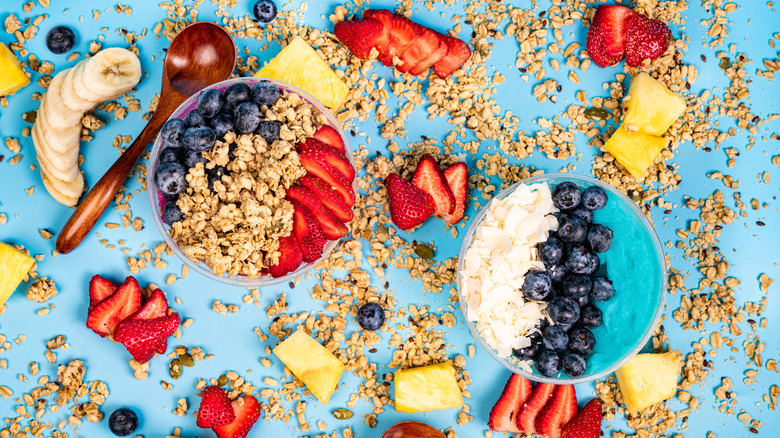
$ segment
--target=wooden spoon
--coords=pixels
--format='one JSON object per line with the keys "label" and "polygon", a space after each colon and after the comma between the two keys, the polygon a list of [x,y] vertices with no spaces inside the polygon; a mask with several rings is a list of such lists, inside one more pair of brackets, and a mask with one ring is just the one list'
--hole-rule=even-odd
{"label": "wooden spoon", "polygon": [[130,173],[147,146],[170,116],[185,100],[203,88],[229,78],[235,67],[236,59],[236,48],[231,36],[222,28],[214,23],[204,22],[196,22],[182,29],[170,44],[164,61],[162,85],[158,106],[148,123],[132,144],[119,158],[85,197],[60,232],[56,244],[57,250],[61,253],[68,253],[79,245],[101,217]]}
{"label": "wooden spoon", "polygon": [[381,438],[446,438],[446,436],[440,431],[426,424],[415,421],[406,421],[394,425],[384,432]]}

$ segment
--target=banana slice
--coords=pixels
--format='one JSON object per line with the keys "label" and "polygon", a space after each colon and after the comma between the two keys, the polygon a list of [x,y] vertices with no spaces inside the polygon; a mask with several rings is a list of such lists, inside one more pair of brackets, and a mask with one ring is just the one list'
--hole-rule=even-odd
{"label": "banana slice", "polygon": [[124,48],[113,47],[102,50],[88,60],[74,76],[73,86],[76,93],[84,99],[96,102],[103,102],[114,99],[125,94],[138,84],[142,74],[140,61],[134,53]]}
{"label": "banana slice", "polygon": [[63,154],[73,152],[74,148],[77,152],[79,146],[82,126],[81,123],[64,129],[57,129],[53,127],[48,117],[48,113],[45,109],[42,111],[38,110],[35,125],[39,125],[40,133],[45,140],[49,149]]}
{"label": "banana slice", "polygon": [[44,113],[49,125],[55,129],[67,129],[77,125],[81,127],[81,121],[84,111],[72,110],[63,103],[61,95],[61,88],[66,77],[70,69],[66,69],[58,73],[53,79],[47,91],[42,98],[38,113]]}
{"label": "banana slice", "polygon": [[86,100],[77,94],[74,88],[74,80],[76,71],[80,69],[87,60],[82,60],[69,70],[61,86],[61,100],[64,105],[74,111],[83,111],[81,112],[92,110],[97,105],[97,101],[92,101]]}
{"label": "banana slice", "polygon": [[60,192],[56,189],[48,176],[42,172],[41,174],[44,185],[47,190],[52,197],[58,202],[62,204],[67,206],[74,207],[77,203],[80,196],[70,195],[66,195]]}
{"label": "banana slice", "polygon": [[[37,155],[38,161],[41,166],[46,168],[49,174],[65,182],[74,181],[79,173],[78,170],[78,149],[73,150],[69,155],[64,154],[60,155],[51,154],[51,149],[41,131],[40,125],[34,124],[32,132],[33,141]],[[75,160],[72,156],[75,155]]]}
{"label": "banana slice", "polygon": [[71,197],[79,198],[84,188],[84,182],[82,174],[79,172],[75,180],[71,181],[64,181],[54,176],[50,173],[48,168],[41,166],[41,174],[46,176],[53,188],[54,188],[60,193],[66,196]]}

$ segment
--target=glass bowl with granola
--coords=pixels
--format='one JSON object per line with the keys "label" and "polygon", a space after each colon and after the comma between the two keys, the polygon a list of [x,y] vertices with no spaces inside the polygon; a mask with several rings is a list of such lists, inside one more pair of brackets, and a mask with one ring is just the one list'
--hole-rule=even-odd
{"label": "glass bowl with granola", "polygon": [[312,96],[294,86],[277,80],[254,77],[230,79],[205,88],[185,101],[172,115],[161,130],[153,146],[148,170],[147,189],[155,223],[169,246],[191,269],[220,282],[245,287],[260,287],[289,281],[311,269],[329,254],[349,231],[357,192],[354,159],[348,140],[334,116]]}

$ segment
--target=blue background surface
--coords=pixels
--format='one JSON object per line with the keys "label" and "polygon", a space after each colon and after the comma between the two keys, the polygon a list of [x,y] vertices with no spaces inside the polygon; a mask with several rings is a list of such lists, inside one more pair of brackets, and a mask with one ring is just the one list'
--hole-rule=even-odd
{"label": "blue background surface", "polygon": [[[269,326],[264,308],[286,290],[289,312],[323,310],[323,303],[312,300],[306,291],[315,283],[304,280],[292,291],[285,285],[263,289],[260,307],[240,303],[246,290],[222,285],[194,275],[165,288],[166,276],[181,273],[182,262],[169,256],[166,270],[145,269],[135,276],[143,286],[151,282],[162,285],[175,309],[196,322],[173,345],[200,346],[215,357],[186,370],[170,392],[160,388],[160,380],[170,381],[165,357],[152,360],[149,380],[134,380],[123,347],[100,339],[85,326],[88,278],[99,273],[120,282],[128,273],[124,253],[100,245],[102,237],[114,244],[124,238],[131,255],[162,240],[154,226],[145,193],[135,179],[127,181],[131,190],[139,190],[130,203],[132,214],[145,220],[145,230],[133,233],[130,228],[106,229],[104,223],[121,223],[121,210],[108,210],[87,240],[73,253],[55,258],[50,255],[56,239],[42,240],[39,229],[60,230],[72,211],[54,202],[45,191],[38,172],[28,167],[36,163],[31,139],[22,137],[22,114],[38,107],[31,94],[40,91],[34,74],[32,84],[11,97],[9,107],[0,109],[0,137],[18,137],[23,147],[23,160],[14,167],[7,162],[13,155],[0,144],[0,153],[6,157],[0,165],[0,211],[8,215],[8,223],[0,228],[0,240],[23,244],[35,254],[46,254],[37,272],[55,280],[60,293],[49,302],[57,306],[47,317],[34,315],[43,305],[24,299],[25,284],[7,303],[8,309],[0,318],[0,332],[12,340],[24,333],[28,339],[0,356],[8,360],[9,370],[0,370],[0,383],[12,387],[16,396],[33,388],[36,377],[26,384],[16,380],[32,360],[40,363],[43,374],[54,375],[56,369],[44,359],[45,341],[58,334],[66,336],[71,349],[57,351],[60,364],[79,357],[88,364],[88,380],[105,380],[112,392],[103,408],[107,414],[127,404],[143,415],[139,434],[155,438],[182,427],[182,436],[213,436],[212,432],[198,429],[191,415],[181,418],[171,414],[179,398],[187,398],[191,414],[199,404],[194,388],[197,377],[211,378],[233,369],[261,389],[264,376],[277,377],[283,373],[278,359],[269,370],[259,364],[264,347],[252,330]],[[737,305],[761,299],[757,278],[763,272],[779,279],[777,233],[780,214],[777,209],[778,173],[769,185],[758,180],[759,172],[777,170],[770,162],[780,143],[768,138],[780,125],[776,119],[761,127],[754,146],[748,150],[746,132],[741,132],[710,153],[695,149],[691,143],[682,144],[672,162],[679,165],[683,183],[665,198],[679,205],[684,194],[702,199],[720,188],[733,209],[732,191],[705,174],[718,169],[739,179],[743,202],[754,198],[770,204],[724,228],[719,244],[731,264],[730,274],[743,280],[737,291]],[[0,5],[0,21],[12,12],[21,18],[49,13],[37,36],[25,45],[33,53],[54,63],[57,71],[72,66],[65,55],[50,55],[43,42],[47,30],[62,23],[77,28],[76,52],[87,53],[90,41],[104,34],[103,46],[127,45],[117,31],[120,26],[138,34],[146,27],[150,33],[138,42],[145,74],[136,94],[144,110],[159,87],[165,38],[157,39],[150,29],[166,15],[154,2],[126,2],[135,10],[129,18],[106,5],[100,20],[93,21],[90,2],[54,1],[47,10],[36,6],[29,15],[8,1]],[[779,376],[763,368],[757,376],[758,383],[747,388],[741,379],[748,362],[740,348],[750,329],[735,344],[739,351],[720,350],[707,380],[690,391],[700,399],[701,408],[689,416],[684,436],[704,437],[709,430],[720,436],[750,436],[743,423],[714,409],[714,391],[722,376],[731,376],[738,396],[735,411],[744,410],[765,423],[758,436],[775,436],[780,428],[780,416],[760,399]],[[552,117],[573,102],[576,89],[586,90],[590,97],[606,94],[601,87],[623,68],[600,69],[592,65],[586,73],[578,72],[583,83],[575,87],[565,80],[566,68],[547,73],[565,86],[558,103],[538,103],[531,95],[534,79],[527,84],[518,78],[514,65],[517,44],[513,37],[496,42],[489,66],[503,71],[508,80],[498,87],[500,105],[521,116],[521,130],[536,132],[535,117]],[[425,414],[398,414],[389,405],[373,430],[360,421],[371,407],[361,400],[349,424],[358,437],[377,436],[396,421],[422,420],[442,430],[452,425],[460,437],[483,436],[490,410],[509,374],[480,350],[475,358],[467,358],[472,380],[470,406],[474,421],[465,426],[455,426],[457,410]],[[742,3],[728,18],[733,21],[727,43],[734,43],[755,62],[748,67],[753,112],[763,117],[778,112],[779,83],[754,76],[763,59],[779,56],[766,42],[780,29],[780,15],[763,1]],[[698,67],[699,76],[691,92],[715,87],[721,92],[729,83],[716,64],[715,51],[700,44],[709,39],[700,20],[711,17],[698,2],[690,1],[685,32],[691,40],[685,61]],[[117,134],[135,136],[143,127],[141,112],[131,112],[124,121],[111,120],[90,142],[81,144],[88,184],[92,186],[119,155],[110,143]],[[420,282],[410,281],[406,272],[389,268],[387,277],[401,307],[413,303],[429,304],[433,310],[446,305],[448,294],[423,293]],[[308,395],[308,422],[326,421],[328,432],[346,425],[330,416],[331,409],[344,406],[361,381],[347,373],[327,408]],[[773,284],[764,314],[769,320],[766,328],[756,331],[766,346],[763,359],[779,358],[777,283]],[[672,346],[687,354],[692,343],[709,334],[683,331],[670,315],[679,306],[679,296],[668,296],[665,327]],[[438,258],[457,255],[461,239],[452,239],[440,221],[429,221],[411,237],[430,236],[436,241]],[[445,120],[428,121],[422,106],[406,125],[410,142],[423,135],[440,137],[450,130]],[[675,230],[695,218],[696,211],[678,208],[663,221],[661,211],[653,211],[661,241],[676,241]],[[415,3],[415,20],[442,31],[453,24],[439,14],[462,13],[463,2],[433,11]],[[316,432],[300,433],[295,420],[258,424],[249,436],[315,436]],[[313,27],[333,29],[327,17],[336,5],[319,1],[310,3],[304,21]],[[459,325],[449,330],[450,355],[464,354],[473,340],[458,310]],[[578,133],[579,162],[571,160],[578,173],[589,174],[593,150]],[[699,279],[693,266],[676,250],[668,250],[672,266],[690,272],[685,284],[692,288]],[[521,163],[554,172],[566,166],[570,161],[551,161],[538,152]],[[277,53],[276,45],[261,53],[261,42],[236,40],[240,50],[247,47],[264,62]],[[210,311],[213,300],[241,304],[239,313],[223,316]],[[366,122],[359,128],[375,139],[368,147],[372,152],[385,147],[375,123]],[[85,424],[74,435],[107,437],[106,421],[97,425]],[[584,41],[586,30],[578,24],[565,28],[566,42]],[[392,352],[385,334],[373,361],[388,363]],[[724,147],[735,147],[740,153],[735,169],[727,169]],[[13,400],[0,399],[0,418],[15,417]],[[199,19],[215,20],[212,2],[203,2]],[[593,384],[577,385],[580,400],[592,397]],[[240,1],[232,13],[239,16],[250,12],[251,2]],[[378,65],[374,69],[380,77],[393,77],[390,70]],[[484,142],[479,153],[498,150],[491,142]],[[380,0],[370,6],[394,8],[396,4]],[[722,119],[721,130],[735,125],[732,119]],[[616,429],[625,428],[618,420],[604,425]],[[0,41],[11,42],[14,37],[0,32]],[[35,185],[35,195],[29,197],[23,190]],[[63,414],[46,417],[56,424]],[[461,36],[468,40],[469,26],[465,26]],[[718,330],[721,325],[707,325],[707,330]],[[176,296],[184,303],[172,303]],[[356,327],[353,320],[347,334]]]}

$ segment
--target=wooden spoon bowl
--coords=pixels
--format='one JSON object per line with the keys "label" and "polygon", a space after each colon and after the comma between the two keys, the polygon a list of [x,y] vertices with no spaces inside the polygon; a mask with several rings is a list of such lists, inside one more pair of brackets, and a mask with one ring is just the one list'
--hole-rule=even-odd
{"label": "wooden spoon bowl", "polygon": [[392,426],[381,435],[381,438],[446,438],[446,436],[440,431],[426,424],[415,421],[405,421]]}

